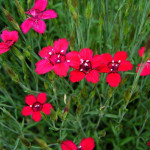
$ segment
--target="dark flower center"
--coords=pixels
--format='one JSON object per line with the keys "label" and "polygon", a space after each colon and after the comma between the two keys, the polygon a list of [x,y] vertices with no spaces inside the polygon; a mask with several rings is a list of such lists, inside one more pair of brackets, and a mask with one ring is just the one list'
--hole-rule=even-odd
{"label": "dark flower center", "polygon": [[119,60],[118,62],[114,62],[114,60],[113,59],[111,63],[110,61],[107,66],[109,67],[111,72],[118,72],[118,69],[121,61]]}
{"label": "dark flower center", "polygon": [[37,102],[33,104],[32,109],[34,112],[39,111],[41,111],[43,107],[43,105],[41,103]]}
{"label": "dark flower center", "polygon": [[80,146],[79,145],[78,150],[81,150],[82,147]]}
{"label": "dark flower center", "polygon": [[92,70],[92,66],[90,61],[89,60],[83,61],[81,58],[81,62],[79,70],[84,73],[86,74],[90,72]]}
{"label": "dark flower center", "polygon": [[5,43],[9,46],[11,46],[14,42],[11,40],[7,40]]}
{"label": "dark flower center", "polygon": [[51,55],[50,59],[49,57],[50,62],[54,65],[55,64],[64,63],[66,59],[65,55],[58,53]]}

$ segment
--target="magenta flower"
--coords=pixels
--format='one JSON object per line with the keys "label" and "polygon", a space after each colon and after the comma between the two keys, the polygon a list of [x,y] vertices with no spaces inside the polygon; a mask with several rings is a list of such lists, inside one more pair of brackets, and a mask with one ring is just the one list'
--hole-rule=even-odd
{"label": "magenta flower", "polygon": [[0,43],[0,54],[7,52],[14,43],[17,42],[18,38],[18,32],[16,31],[12,31],[4,30],[1,35],[1,37],[3,41],[3,42]]}
{"label": "magenta flower", "polygon": [[98,72],[104,73],[108,73],[106,79],[106,80],[111,87],[117,87],[121,81],[121,77],[119,73],[121,71],[127,71],[132,70],[133,66],[130,62],[130,61],[125,60],[127,59],[127,53],[124,51],[119,51],[115,53],[114,57],[113,57],[108,53],[102,54],[101,57],[102,63],[97,69],[100,71]]}
{"label": "magenta flower", "polygon": [[53,46],[44,47],[39,53],[39,54],[43,59],[39,61],[36,63],[36,67],[35,72],[37,72],[37,74],[44,74],[52,70],[52,68],[54,72],[61,77],[64,76],[66,76],[69,69],[69,64],[67,60],[67,55],[65,54],[68,47],[69,43],[66,39],[59,39],[59,40],[54,42],[54,46],[52,47]]}
{"label": "magenta flower", "polygon": [[24,21],[21,25],[22,32],[26,34],[30,29],[32,26],[33,28],[36,32],[37,32],[41,34],[45,32],[46,26],[45,22],[41,19],[50,19],[55,18],[57,17],[57,13],[53,10],[48,10],[44,11],[47,5],[48,1],[49,0],[35,0],[35,4],[34,4],[33,8],[32,8],[28,11],[25,13],[32,16],[33,17],[30,17]]}
{"label": "magenta flower", "polygon": [[99,73],[97,69],[97,68],[101,63],[101,57],[102,56],[98,55],[93,56],[93,51],[91,49],[87,48],[82,48],[80,52],[74,51],[71,52],[67,54],[67,59],[70,60],[69,64],[72,68],[76,69],[70,72],[70,81],[73,82],[78,82],[85,78],[88,82],[97,83],[99,80]]}
{"label": "magenta flower", "polygon": [[25,97],[25,101],[28,106],[23,107],[22,111],[22,115],[25,116],[27,116],[32,115],[32,119],[36,122],[40,121],[41,119],[41,111],[45,113],[47,115],[49,115],[51,113],[51,109],[53,109],[52,105],[49,103],[45,103],[47,99],[46,94],[44,93],[40,93],[37,95],[37,99],[34,95],[28,95]]}

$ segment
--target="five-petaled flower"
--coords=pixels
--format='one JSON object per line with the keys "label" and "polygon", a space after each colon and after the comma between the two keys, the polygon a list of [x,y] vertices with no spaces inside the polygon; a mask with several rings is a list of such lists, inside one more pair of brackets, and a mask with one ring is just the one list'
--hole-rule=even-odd
{"label": "five-petaled flower", "polygon": [[[150,58],[147,62],[142,64],[143,65],[139,64],[138,63],[138,67],[136,72],[138,72],[141,67],[142,69],[142,70],[140,74],[140,76],[145,76],[150,75]],[[143,47],[139,50],[139,54],[142,58],[145,50],[145,47]]]}
{"label": "five-petaled flower", "polygon": [[41,111],[45,113],[47,115],[49,115],[51,111],[51,109],[53,109],[52,105],[49,103],[45,103],[45,102],[47,98],[45,93],[40,93],[37,95],[37,99],[34,95],[27,95],[25,98],[26,105],[27,104],[30,106],[25,106],[22,111],[22,115],[26,116],[31,115],[32,115],[32,119],[36,122],[40,121],[41,119]]}
{"label": "five-petaled flower", "polygon": [[57,41],[55,41],[53,47],[51,46],[46,47],[42,49],[39,53],[39,55],[43,58],[45,59],[39,61],[36,63],[36,67],[35,72],[37,72],[37,74],[44,74],[52,70],[52,68],[54,72],[61,77],[64,76],[66,76],[69,69],[69,62],[67,61],[68,57],[67,59],[67,54],[65,54],[68,47],[69,43],[66,39],[60,39]]}
{"label": "five-petaled flower", "polygon": [[99,72],[106,73],[108,73],[106,80],[112,88],[113,87],[117,87],[121,81],[121,77],[119,73],[117,72],[120,71],[125,71],[132,70],[133,66],[130,62],[131,61],[126,61],[127,57],[127,53],[124,51],[120,51],[115,53],[114,57],[113,57],[108,53],[102,54],[101,57],[102,64],[98,67]]}
{"label": "five-petaled flower", "polygon": [[88,138],[86,138],[82,139],[82,140],[79,145],[79,147],[77,147],[73,141],[67,140],[62,142],[61,147],[62,150],[93,150],[95,146],[94,141],[94,139],[90,137]]}
{"label": "five-petaled flower", "polygon": [[17,42],[18,38],[18,32],[16,31],[12,31],[4,30],[1,35],[1,37],[3,41],[3,42],[0,43],[0,54],[7,52],[14,43]]}
{"label": "five-petaled flower", "polygon": [[28,18],[21,24],[21,28],[23,32],[23,33],[27,33],[33,25],[33,29],[37,32],[41,34],[45,32],[46,27],[45,22],[41,19],[50,19],[55,18],[57,17],[57,13],[53,10],[48,10],[44,11],[47,5],[48,1],[49,0],[35,0],[35,4],[34,5],[30,10],[25,13],[27,14],[33,16]]}
{"label": "five-petaled flower", "polygon": [[75,69],[76,70],[71,71],[70,74],[70,78],[71,82],[78,82],[84,78],[85,77],[88,82],[97,83],[99,80],[99,73],[96,68],[100,65],[101,59],[100,55],[95,55],[93,58],[93,51],[91,49],[87,48],[82,48],[80,52],[74,51],[68,53],[67,58],[71,67]]}

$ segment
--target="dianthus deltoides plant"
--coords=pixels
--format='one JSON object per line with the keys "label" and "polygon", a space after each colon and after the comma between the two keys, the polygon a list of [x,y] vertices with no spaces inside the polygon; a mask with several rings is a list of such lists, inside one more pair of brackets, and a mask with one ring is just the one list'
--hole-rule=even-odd
{"label": "dianthus deltoides plant", "polygon": [[21,150],[31,149],[60,150],[113,150],[137,149],[144,150],[150,148],[150,124],[149,122],[150,110],[150,40],[149,36],[150,26],[149,10],[150,6],[150,1],[118,0],[111,1],[107,0],[88,0],[81,1],[77,0],[60,0],[56,1],[50,0],[29,0],[25,1],[13,0],[0,0],[1,23],[0,26],[1,31],[0,52],[1,71],[0,82],[0,149]]}

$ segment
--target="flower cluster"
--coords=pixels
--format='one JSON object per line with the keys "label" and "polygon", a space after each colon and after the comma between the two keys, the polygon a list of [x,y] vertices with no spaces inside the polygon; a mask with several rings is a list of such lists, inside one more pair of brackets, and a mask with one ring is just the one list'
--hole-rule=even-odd
{"label": "flower cluster", "polygon": [[[114,57],[107,53],[93,56],[93,51],[88,48],[83,48],[80,52],[76,51],[71,51],[73,52],[66,53],[69,43],[66,39],[58,39],[58,41],[55,41],[53,47],[51,46],[44,47],[39,53],[39,54],[43,59],[37,62],[35,71],[38,74],[44,74],[52,70],[61,77],[63,76],[67,76],[67,73],[70,67],[74,69],[70,73],[70,82],[78,82],[85,78],[89,82],[95,83],[99,82],[99,73],[107,73],[106,82],[112,87],[117,87],[121,81],[121,77],[119,73],[121,71],[127,71],[132,70],[133,66],[130,61],[126,60],[127,58],[127,53],[124,51],[120,51],[115,53]],[[47,5],[48,1],[46,0],[36,0],[34,6],[25,13],[32,17],[27,18],[21,25],[22,32],[27,33],[31,27],[37,32],[41,34],[45,32],[46,26],[42,19],[51,19],[57,17],[57,13],[53,10],[48,10],[44,11]],[[14,31],[10,32],[6,30],[4,30],[1,35],[2,40],[5,41],[0,43],[0,54],[1,54],[9,50],[12,45],[18,40],[18,32]],[[140,74],[141,76],[145,76],[150,74],[150,59],[144,64],[139,64],[137,69],[137,73],[141,67],[143,69]],[[139,52],[140,56],[142,57],[144,52],[145,47],[142,47]]]}
{"label": "flower cluster", "polygon": [[[114,56],[108,53],[94,55],[92,50],[89,48],[83,48],[80,52],[76,51],[66,52],[70,43],[64,38],[54,41],[53,46],[49,46],[45,47],[41,50],[40,49],[39,55],[43,58],[36,63],[36,67],[35,71],[38,75],[47,73],[52,70],[61,77],[66,77],[70,67],[72,68],[70,75],[70,81],[74,83],[75,82],[79,82],[85,78],[88,82],[98,83],[100,79],[100,73],[107,73],[106,82],[112,87],[117,87],[121,81],[121,76],[119,72],[129,71],[132,70],[133,66],[129,60],[127,60],[127,52],[123,51],[119,51],[114,54]],[[43,19],[52,19],[57,17],[57,13],[53,10],[49,9],[45,10],[49,0],[35,0],[34,6],[29,10],[25,13],[29,16],[20,26],[23,33],[26,34],[32,28],[37,32],[41,34],[45,33],[46,25]],[[36,122],[41,121],[41,112],[47,115],[51,114],[51,110],[54,107],[49,103],[45,103],[47,98],[45,93],[38,93],[37,98],[33,95],[28,95],[25,97],[25,101],[28,106],[25,106],[22,111],[22,115],[25,116],[32,115],[32,119]],[[91,137],[87,138],[83,138],[78,148],[73,141],[66,140],[62,142],[61,147],[62,150],[93,150],[95,146],[94,141]],[[15,43],[18,39],[18,31],[12,31],[4,30],[1,35],[1,39],[4,41],[0,43],[0,54],[7,52]],[[145,76],[150,75],[150,59],[146,62],[138,65],[136,72],[138,73],[140,69],[140,76]],[[139,51],[139,54],[142,58],[146,47],[142,47]],[[150,142],[146,145],[150,146]]]}
{"label": "flower cluster", "polygon": [[53,69],[55,73],[61,77],[67,75],[67,71],[69,70],[69,67],[72,67],[74,70],[70,72],[70,81],[73,82],[78,82],[83,79],[85,78],[89,82],[95,83],[99,82],[99,73],[108,73],[106,81],[108,82],[110,86],[114,87],[118,86],[121,80],[121,75],[117,72],[122,71],[127,71],[132,70],[133,66],[130,62],[130,61],[125,60],[127,59],[127,53],[124,51],[120,51],[115,54],[113,58],[109,53],[98,55],[93,56],[93,52],[91,49],[87,48],[83,48],[80,52],[74,51],[70,52],[66,54],[66,51],[68,47],[68,43],[66,39],[58,39],[60,40],[54,42],[54,46],[49,46],[42,49],[39,53],[39,55],[44,59],[39,61],[38,61],[36,65],[36,70],[37,74],[44,74],[52,70]]}

